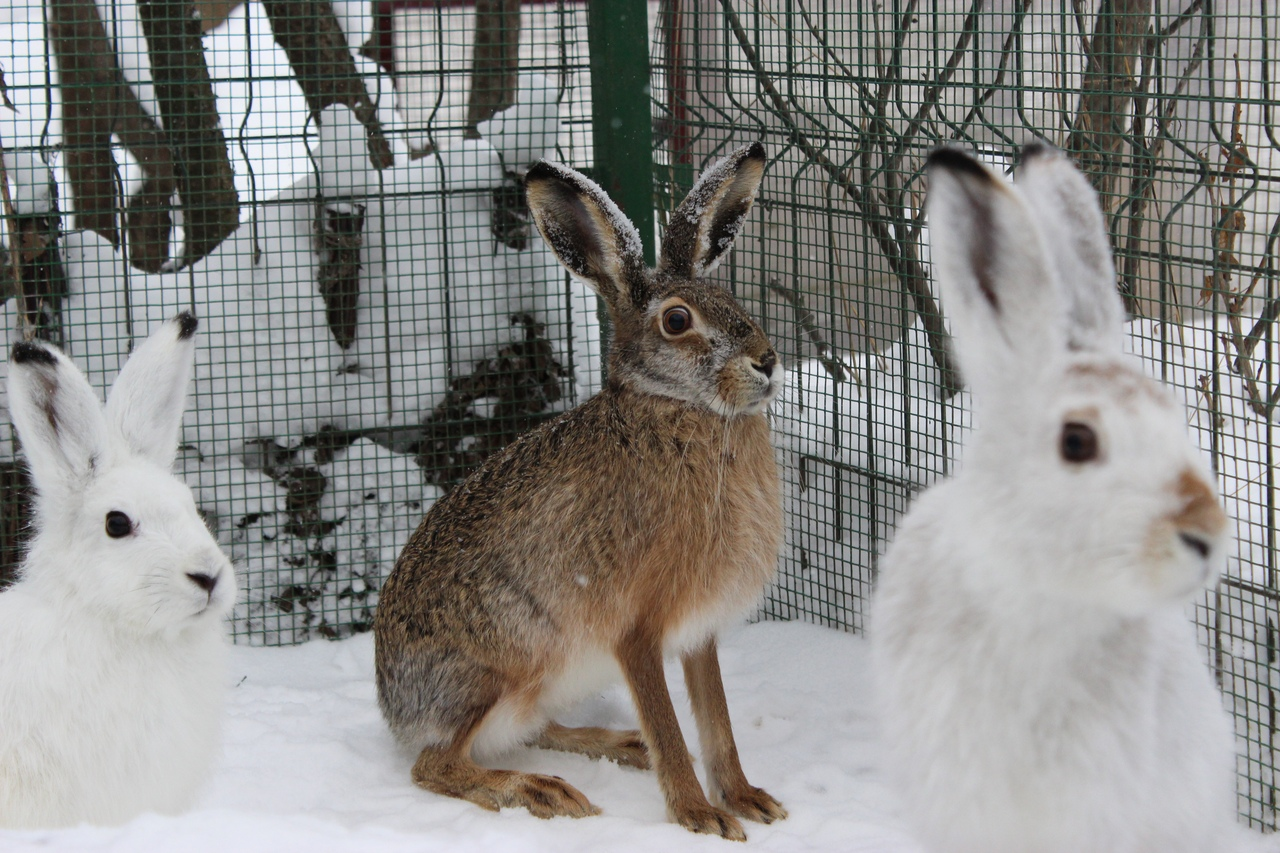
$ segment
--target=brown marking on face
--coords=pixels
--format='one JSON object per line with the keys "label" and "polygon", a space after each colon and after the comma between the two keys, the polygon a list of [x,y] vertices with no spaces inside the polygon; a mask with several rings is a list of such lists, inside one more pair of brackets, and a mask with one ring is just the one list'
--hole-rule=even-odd
{"label": "brown marking on face", "polygon": [[1176,490],[1180,508],[1170,519],[1177,529],[1217,536],[1225,530],[1228,520],[1211,485],[1190,470],[1184,470],[1177,481]]}
{"label": "brown marking on face", "polygon": [[1123,364],[1112,362],[1096,363],[1090,362],[1074,365],[1067,370],[1067,377],[1084,380],[1093,380],[1102,385],[1112,387],[1124,397],[1137,396],[1141,395],[1158,402],[1167,404],[1169,400],[1162,386]]}

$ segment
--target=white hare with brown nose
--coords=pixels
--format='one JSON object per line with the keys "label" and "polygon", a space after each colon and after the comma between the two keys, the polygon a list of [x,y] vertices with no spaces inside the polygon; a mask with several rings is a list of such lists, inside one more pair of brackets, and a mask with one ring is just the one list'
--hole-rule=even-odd
{"label": "white hare with brown nose", "polygon": [[1008,184],[963,151],[942,148],[929,158],[927,206],[935,275],[954,333],[960,364],[974,391],[976,424],[958,474],[916,499],[885,556],[870,623],[888,768],[896,776],[909,817],[930,849],[939,853],[1220,852],[1233,846],[1233,745],[1230,726],[1185,608],[1222,567],[1230,533],[1209,468],[1187,434],[1185,407],[1123,351],[1123,313],[1103,217],[1090,184],[1061,153],[1042,144],[1024,148],[1015,184]]}
{"label": "white hare with brown nose", "polygon": [[[381,710],[398,740],[417,754],[411,777],[423,788],[495,809],[521,805],[537,816],[586,816],[598,811],[578,789],[555,777],[481,767],[473,758],[528,743],[655,769],[672,819],[693,831],[745,840],[739,817],[768,823],[787,814],[777,800],[745,779],[735,747],[717,655],[716,631],[750,612],[774,574],[783,532],[777,468],[764,413],[783,383],[783,370],[765,334],[723,287],[701,280],[728,252],[754,200],[766,164],[763,148],[757,143],[733,153],[707,171],[670,219],[656,271],[645,268],[639,234],[598,186],[571,169],[540,161],[525,178],[530,211],[544,239],[570,273],[592,286],[608,307],[613,326],[607,385],[596,397],[508,445],[431,508],[403,551],[382,592],[375,625],[377,685]],[[641,732],[561,727],[554,716],[620,675],[631,688]],[[696,778],[664,676],[664,657],[680,656],[699,732],[711,801]]]}

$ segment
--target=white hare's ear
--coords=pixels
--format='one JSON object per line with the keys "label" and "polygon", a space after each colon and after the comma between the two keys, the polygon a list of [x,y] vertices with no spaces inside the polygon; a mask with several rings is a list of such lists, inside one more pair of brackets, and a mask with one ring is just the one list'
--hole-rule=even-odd
{"label": "white hare's ear", "polygon": [[711,272],[727,254],[743,225],[756,197],[764,172],[766,158],[763,145],[757,142],[733,152],[706,171],[671,216],[663,238],[659,270],[663,273],[682,278],[699,278]]}
{"label": "white hare's ear", "polygon": [[132,454],[148,459],[167,469],[171,466],[176,453],[194,358],[197,319],[190,312],[183,312],[166,322],[149,336],[132,354],[120,371],[108,395],[106,416],[113,442],[118,442]]}
{"label": "white hare's ear", "polygon": [[599,186],[581,174],[562,165],[540,160],[531,167],[525,178],[526,197],[535,223],[547,244],[567,271],[590,284],[604,300],[616,317],[623,306],[644,306],[649,302],[644,272],[643,249],[639,233]]}
{"label": "white hare's ear", "polygon": [[971,156],[955,148],[939,148],[930,155],[927,165],[928,190],[927,207],[932,266],[944,309],[952,324],[954,343],[965,378],[983,394],[1027,387],[1048,355],[1065,349],[1065,307],[1057,280],[1047,260],[1043,239],[1027,205],[1016,189]]}
{"label": "white hare's ear", "polygon": [[9,370],[8,389],[10,414],[19,436],[38,491],[44,494],[83,487],[106,448],[107,428],[101,402],[85,377],[67,357],[51,345],[38,341],[18,343],[12,350]]}
{"label": "white hare's ear", "polygon": [[1046,248],[1067,300],[1068,345],[1074,349],[1092,349],[1118,352],[1122,349],[1124,308],[1117,291],[1117,278],[1105,223],[1096,192],[1085,177],[1061,151],[1044,143],[1032,143],[1022,150],[1016,183],[1028,200],[1044,234],[1048,237]]}

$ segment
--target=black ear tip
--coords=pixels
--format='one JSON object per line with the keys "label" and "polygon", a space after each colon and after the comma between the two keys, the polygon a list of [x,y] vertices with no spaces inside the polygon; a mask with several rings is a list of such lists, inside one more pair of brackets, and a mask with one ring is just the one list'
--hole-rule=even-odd
{"label": "black ear tip", "polygon": [[34,364],[55,365],[58,361],[52,350],[46,345],[33,341],[24,341],[16,344],[13,348],[11,356],[12,362],[19,364]]}
{"label": "black ear tip", "polygon": [[179,324],[179,340],[185,340],[191,338],[194,334],[198,326],[198,319],[191,311],[185,311],[176,315],[175,319]]}
{"label": "black ear tip", "polygon": [[947,145],[934,148],[927,157],[926,166],[928,170],[939,168],[958,173],[966,174],[988,180],[994,179],[990,172],[972,155],[966,151],[956,146]]}
{"label": "black ear tip", "polygon": [[1043,157],[1056,157],[1062,154],[1061,150],[1050,144],[1042,140],[1035,140],[1023,146],[1019,156],[1022,162]]}
{"label": "black ear tip", "polygon": [[534,181],[543,180],[556,176],[556,171],[552,164],[544,159],[539,159],[527,170],[524,180],[526,185]]}

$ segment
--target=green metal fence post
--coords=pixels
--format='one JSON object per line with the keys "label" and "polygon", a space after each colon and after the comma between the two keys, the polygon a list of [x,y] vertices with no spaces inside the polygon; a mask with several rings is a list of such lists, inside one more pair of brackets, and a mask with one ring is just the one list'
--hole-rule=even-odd
{"label": "green metal fence post", "polygon": [[652,167],[652,142],[650,105],[647,4],[644,0],[597,0],[589,6],[588,27],[593,119],[595,179],[637,227],[644,243],[646,262],[654,264],[655,249]]}

